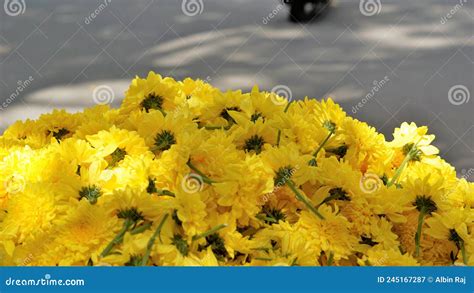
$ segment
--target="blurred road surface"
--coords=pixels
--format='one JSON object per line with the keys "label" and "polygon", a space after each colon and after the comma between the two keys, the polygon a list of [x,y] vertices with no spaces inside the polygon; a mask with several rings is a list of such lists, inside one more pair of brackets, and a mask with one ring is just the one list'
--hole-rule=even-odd
{"label": "blurred road surface", "polygon": [[73,111],[95,104],[91,94],[98,86],[107,85],[113,89],[114,97],[113,104],[118,106],[131,79],[136,75],[144,76],[151,70],[180,79],[188,76],[205,79],[222,89],[239,88],[250,89],[254,83],[267,91],[280,84],[290,88],[293,100],[307,96],[321,98],[331,96],[352,115],[375,126],[390,139],[393,129],[403,121],[414,121],[420,125],[429,125],[431,132],[437,134],[436,144],[445,158],[457,167],[461,176],[474,167],[474,100],[468,101],[474,93],[474,9],[472,0],[449,1],[423,0],[412,1],[384,0],[375,8],[361,6],[359,1],[337,1],[325,18],[307,25],[293,24],[287,21],[288,9],[276,0],[191,0],[197,7],[183,6],[181,0],[108,0],[94,1],[60,0],[27,1],[19,11],[5,4],[0,12],[0,131],[17,119],[33,118],[53,108],[66,108]]}

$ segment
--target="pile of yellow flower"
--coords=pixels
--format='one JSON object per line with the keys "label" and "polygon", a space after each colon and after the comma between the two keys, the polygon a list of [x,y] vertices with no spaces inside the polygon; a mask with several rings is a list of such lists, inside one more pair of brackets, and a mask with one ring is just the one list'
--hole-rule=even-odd
{"label": "pile of yellow flower", "polygon": [[350,117],[330,99],[323,101],[308,99],[290,102],[274,93],[260,91],[256,86],[249,94],[238,91],[222,92],[203,81],[188,79],[181,81],[151,73],[146,79],[136,78],[131,84],[121,107],[116,110],[104,104],[73,114],[57,110],[34,121],[19,121],[10,126],[0,138],[0,265],[131,265],[236,265],[359,266],[407,265],[474,265],[474,184],[457,178],[454,168],[438,156],[438,149],[431,145],[435,136],[427,134],[427,128],[405,123],[395,130],[393,141],[388,141],[373,128]]}

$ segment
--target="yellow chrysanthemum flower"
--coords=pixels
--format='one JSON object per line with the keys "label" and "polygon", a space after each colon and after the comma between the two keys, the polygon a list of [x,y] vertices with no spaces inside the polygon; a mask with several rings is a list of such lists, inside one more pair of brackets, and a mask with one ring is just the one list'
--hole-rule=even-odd
{"label": "yellow chrysanthemum flower", "polygon": [[158,155],[176,146],[185,147],[189,146],[193,140],[197,139],[200,135],[198,131],[197,126],[191,119],[193,119],[184,110],[181,112],[171,112],[165,116],[161,112],[156,111],[139,115],[132,118],[138,133],[144,138],[149,149],[154,153]]}
{"label": "yellow chrysanthemum flower", "polygon": [[277,120],[281,119],[285,106],[286,102],[287,101],[283,99],[284,104],[280,103],[275,93],[263,92],[259,91],[258,87],[254,86],[251,91],[248,99],[243,99],[240,105],[241,114],[245,116],[249,121],[256,122],[256,121],[269,122],[271,123]]}
{"label": "yellow chrysanthemum flower", "polygon": [[55,141],[60,141],[73,136],[78,128],[83,122],[81,114],[70,114],[63,110],[53,110],[52,114],[45,114],[41,115],[38,121],[38,131],[44,135],[48,139]]}
{"label": "yellow chrysanthemum flower", "polygon": [[201,125],[210,128],[215,128],[230,127],[234,121],[230,114],[233,111],[239,112],[242,111],[242,105],[248,104],[249,94],[244,94],[240,91],[229,91],[225,93],[221,93],[217,94],[214,98],[214,102],[208,106],[208,108],[202,114],[199,119]]}
{"label": "yellow chrysanthemum flower", "polygon": [[342,259],[347,259],[353,252],[358,242],[357,238],[349,232],[351,228],[351,223],[344,217],[338,214],[337,210],[333,211],[330,206],[320,206],[320,213],[324,216],[324,220],[319,219],[312,214],[305,211],[301,213],[301,216],[296,226],[303,230],[306,238],[315,248],[325,252],[326,255],[333,255],[333,258],[336,262]]}
{"label": "yellow chrysanthemum flower", "polygon": [[199,116],[206,112],[208,106],[212,105],[215,97],[221,94],[219,90],[213,87],[208,83],[202,80],[194,80],[190,78],[186,78],[181,82],[179,82],[182,91],[186,97],[186,102],[194,116]]}
{"label": "yellow chrysanthemum flower", "polygon": [[351,118],[346,118],[342,126],[346,141],[347,149],[346,155],[344,157],[354,168],[359,170],[364,173],[368,172],[383,175],[390,169],[393,155],[393,151],[388,146],[383,135],[376,132],[375,128],[371,127],[364,123]]}
{"label": "yellow chrysanthemum flower", "polygon": [[240,113],[236,112],[230,114],[237,123],[230,130],[234,139],[234,142],[239,149],[243,150],[247,153],[259,154],[267,148],[276,145],[277,143],[278,132],[276,127],[268,122],[264,122],[261,119],[253,122]]}
{"label": "yellow chrysanthemum flower", "polygon": [[218,195],[216,200],[218,205],[230,208],[232,217],[237,220],[240,225],[244,226],[248,225],[250,220],[254,218],[260,210],[260,205],[262,197],[273,190],[273,171],[263,163],[262,159],[256,156],[250,156],[245,159],[244,164],[240,165],[240,169],[236,171],[240,174],[247,174],[243,177],[235,177],[235,174],[231,174],[228,179],[221,183],[218,182],[213,184],[214,189]]}
{"label": "yellow chrysanthemum flower", "polygon": [[75,265],[114,266],[160,265],[195,266],[240,265],[290,266],[423,265],[474,265],[474,183],[468,182],[470,170],[459,180],[454,168],[439,156],[426,127],[405,123],[395,130],[393,141],[389,142],[373,128],[346,115],[342,108],[330,99],[320,101],[312,99],[290,101],[273,93],[260,91],[256,85],[248,94],[239,90],[223,92],[201,80],[178,81],[150,72],[147,77],[134,79],[120,108],[114,109],[107,105],[99,105],[74,114],[56,110],[37,119],[13,123],[0,137],[0,265],[37,266]]}
{"label": "yellow chrysanthemum flower", "polygon": [[419,266],[418,262],[408,254],[402,254],[399,250],[394,248],[390,249],[382,249],[377,247],[369,250],[362,258],[358,260],[359,265],[382,266]]}
{"label": "yellow chrysanthemum flower", "polygon": [[288,265],[311,266],[319,265],[318,260],[313,256],[319,255],[322,251],[320,246],[316,245],[309,241],[305,232],[286,222],[281,221],[257,233],[256,238],[261,242],[265,241],[265,245],[262,247],[257,247],[253,249],[252,257],[254,265]]}
{"label": "yellow chrysanthemum flower", "polygon": [[208,196],[208,192],[200,192],[197,190],[191,190],[185,188],[185,190],[176,193],[176,204],[177,216],[181,223],[184,231],[188,235],[196,235],[205,232],[210,227],[206,220],[207,213],[205,201],[209,195]]}
{"label": "yellow chrysanthemum flower", "polygon": [[102,207],[97,205],[91,206],[87,200],[81,200],[76,207],[71,207],[66,215],[59,220],[52,234],[54,239],[52,246],[56,249],[47,250],[47,254],[62,255],[60,262],[56,265],[64,266],[77,265],[87,265],[90,259],[97,256],[113,238],[115,234],[120,228],[118,219]]}
{"label": "yellow chrysanthemum flower", "polygon": [[400,128],[396,128],[393,134],[394,139],[388,143],[391,147],[397,151],[396,155],[395,166],[399,166],[403,159],[403,157],[407,155],[411,149],[415,147],[417,151],[415,153],[413,160],[421,160],[429,162],[429,159],[435,158],[439,151],[436,147],[431,145],[436,136],[432,135],[428,135],[428,126],[419,127],[414,123],[407,124],[409,123],[403,122]]}
{"label": "yellow chrysanthemum flower", "polygon": [[79,138],[85,140],[88,135],[92,135],[97,133],[103,130],[108,130],[118,122],[118,117],[119,111],[116,109],[112,109],[107,105],[98,105],[92,108],[85,109],[83,115],[83,122],[77,129],[73,137]]}
{"label": "yellow chrysanthemum flower", "polygon": [[[441,240],[447,240],[453,242],[457,248],[458,251],[451,254],[455,256],[458,255],[457,259],[462,260],[460,261],[467,265],[469,256],[466,252],[466,242],[474,238],[472,228],[472,223],[474,223],[474,211],[471,209],[455,209],[439,213],[433,213],[433,217],[426,220],[428,227],[425,233],[435,238]],[[446,249],[445,253],[449,255],[448,251]]]}
{"label": "yellow chrysanthemum flower", "polygon": [[37,236],[50,230],[55,225],[54,222],[61,213],[63,215],[65,207],[56,199],[55,194],[51,192],[51,185],[43,184],[29,184],[23,191],[14,195],[10,199],[7,207],[8,213],[0,224],[0,235],[9,235],[13,236],[12,241],[17,244],[30,241]]}
{"label": "yellow chrysanthemum flower", "polygon": [[49,141],[44,133],[38,131],[39,123],[38,121],[25,120],[27,121],[18,121],[9,126],[4,132],[2,137],[12,141],[10,142],[20,146],[28,146],[32,148],[40,148],[47,144]]}
{"label": "yellow chrysanthemum flower", "polygon": [[186,99],[178,84],[174,79],[168,77],[164,78],[154,72],[150,72],[145,80],[138,77],[135,78],[127,91],[119,114],[121,119],[126,119],[129,114],[142,111],[146,112],[157,111],[170,111],[174,109]]}

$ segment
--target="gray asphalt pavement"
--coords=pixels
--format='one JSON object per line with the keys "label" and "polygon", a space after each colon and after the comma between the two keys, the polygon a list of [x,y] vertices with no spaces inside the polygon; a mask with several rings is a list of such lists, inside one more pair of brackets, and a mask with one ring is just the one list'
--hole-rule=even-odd
{"label": "gray asphalt pavement", "polygon": [[437,135],[436,144],[445,158],[457,167],[461,176],[474,167],[474,101],[470,99],[474,92],[474,6],[472,0],[448,1],[372,0],[376,7],[361,6],[359,1],[336,1],[327,16],[313,23],[304,25],[288,23],[288,9],[276,0],[189,0],[198,7],[183,6],[181,0],[104,0],[98,1],[52,0],[20,1],[20,11],[4,4],[14,0],[5,0],[0,15],[0,131],[15,120],[35,117],[54,108],[65,108],[75,111],[95,104],[91,94],[97,86],[108,85],[114,92],[113,104],[118,106],[131,79],[136,75],[144,76],[151,70],[180,79],[188,76],[206,79],[222,89],[239,88],[250,89],[255,82],[268,91],[280,84],[289,87],[293,98],[311,97],[322,98],[331,96],[352,115],[373,125],[390,139],[392,131],[404,121],[413,121],[420,125],[429,125],[431,132]]}

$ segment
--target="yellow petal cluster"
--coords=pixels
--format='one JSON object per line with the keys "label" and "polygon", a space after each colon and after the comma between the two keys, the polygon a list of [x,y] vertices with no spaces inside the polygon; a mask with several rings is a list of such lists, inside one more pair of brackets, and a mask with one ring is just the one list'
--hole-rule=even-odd
{"label": "yellow petal cluster", "polygon": [[148,265],[171,266],[363,266],[474,265],[474,184],[463,178],[457,178],[454,168],[441,158],[426,127],[405,123],[395,130],[392,142],[365,123],[347,116],[343,109],[329,98],[321,101],[307,98],[289,102],[273,93],[261,91],[255,86],[248,94],[239,90],[224,92],[201,80],[186,79],[179,81],[150,72],[146,78],[134,78],[119,110],[102,104],[75,114],[58,109],[35,120],[19,121],[11,125],[0,137],[0,266],[133,266]]}

